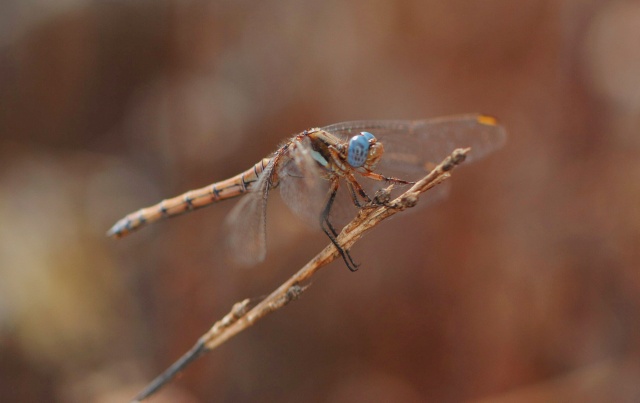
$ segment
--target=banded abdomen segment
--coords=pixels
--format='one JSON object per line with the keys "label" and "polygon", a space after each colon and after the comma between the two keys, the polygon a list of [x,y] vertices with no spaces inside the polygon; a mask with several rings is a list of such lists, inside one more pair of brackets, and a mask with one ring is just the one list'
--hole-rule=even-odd
{"label": "banded abdomen segment", "polygon": [[265,158],[244,172],[226,180],[215,183],[199,189],[189,191],[181,195],[172,198],[166,199],[155,205],[141,209],[128,215],[120,220],[108,231],[106,235],[118,238],[126,235],[149,223],[198,209],[219,201],[239,196],[247,192],[258,178],[270,161],[270,158]]}

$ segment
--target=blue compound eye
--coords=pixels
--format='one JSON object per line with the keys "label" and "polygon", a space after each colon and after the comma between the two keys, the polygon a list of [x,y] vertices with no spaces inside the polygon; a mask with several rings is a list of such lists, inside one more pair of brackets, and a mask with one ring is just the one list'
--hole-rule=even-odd
{"label": "blue compound eye", "polygon": [[347,161],[352,167],[357,168],[363,166],[365,163],[368,155],[369,147],[369,139],[374,137],[371,133],[363,132],[362,134],[352,137],[349,142],[348,151],[348,156]]}
{"label": "blue compound eye", "polygon": [[368,132],[361,132],[361,135],[365,137],[368,140],[375,139],[375,137],[372,133]]}

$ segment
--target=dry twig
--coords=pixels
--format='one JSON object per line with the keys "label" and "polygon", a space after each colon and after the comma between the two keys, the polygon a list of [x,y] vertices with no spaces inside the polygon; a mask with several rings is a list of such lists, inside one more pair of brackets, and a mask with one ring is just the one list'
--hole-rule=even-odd
{"label": "dry twig", "polygon": [[[229,314],[219,321],[206,333],[197,342],[188,352],[149,384],[133,401],[138,403],[155,393],[192,362],[203,354],[216,348],[237,334],[246,329],[268,314],[283,307],[300,296],[309,285],[301,285],[306,282],[320,269],[340,256],[334,245],[330,244],[302,268],[268,296],[250,310],[251,300],[247,299],[235,304]],[[344,228],[336,240],[346,251],[369,230],[385,219],[416,204],[420,195],[448,178],[452,169],[463,161],[470,149],[456,149],[428,174],[409,189],[390,202],[361,209],[357,217]],[[378,199],[388,198],[390,189],[386,189],[386,193],[381,193],[375,197]]]}

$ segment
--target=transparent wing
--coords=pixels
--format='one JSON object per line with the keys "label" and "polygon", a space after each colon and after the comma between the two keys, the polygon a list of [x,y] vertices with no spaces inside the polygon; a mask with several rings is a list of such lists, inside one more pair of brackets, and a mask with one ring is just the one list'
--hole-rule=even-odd
{"label": "transparent wing", "polygon": [[[506,138],[504,128],[498,124],[495,118],[479,114],[470,114],[423,120],[378,120],[345,122],[328,126],[323,129],[335,135],[343,141],[347,141],[350,137],[363,131],[371,132],[384,146],[384,154],[375,169],[377,173],[406,180],[417,180],[430,171],[456,148],[472,147],[466,162],[471,162],[482,158],[503,145]],[[443,199],[449,194],[450,182],[444,182],[429,191],[428,196],[421,207]],[[364,181],[363,185],[370,194],[385,184]]]}
{"label": "transparent wing", "polygon": [[315,160],[312,155],[311,141],[304,137],[301,141],[293,143],[288,152],[288,159],[278,171],[280,192],[283,200],[293,212],[307,223],[315,227],[319,226],[319,217],[325,205],[329,188],[329,183],[326,179],[326,172]]}
{"label": "transparent wing", "polygon": [[389,176],[397,176],[403,179],[413,180],[429,171],[455,149],[472,147],[467,161],[475,161],[501,147],[505,143],[506,133],[493,117],[477,114],[471,114],[423,120],[390,120],[356,121],[340,123],[322,128],[346,141],[352,136],[362,131],[369,131],[384,145],[384,153],[376,169],[379,173]]}
{"label": "transparent wing", "polygon": [[225,223],[228,235],[227,240],[229,248],[234,260],[241,264],[252,265],[264,260],[266,252],[266,210],[268,194],[271,187],[270,179],[275,168],[274,159],[272,159],[260,176],[258,180],[254,182],[249,192],[243,196],[227,217]]}

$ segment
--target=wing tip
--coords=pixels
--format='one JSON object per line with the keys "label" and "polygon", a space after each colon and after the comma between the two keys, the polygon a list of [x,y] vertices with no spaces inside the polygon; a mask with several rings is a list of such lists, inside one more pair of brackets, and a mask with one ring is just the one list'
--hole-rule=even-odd
{"label": "wing tip", "polygon": [[498,126],[499,122],[497,118],[491,115],[485,114],[479,114],[476,118],[477,122],[484,125],[493,126]]}
{"label": "wing tip", "polygon": [[480,125],[485,127],[485,135],[488,139],[490,138],[494,148],[495,149],[501,148],[505,144],[507,137],[507,133],[504,127],[497,118],[491,115],[485,114],[476,114],[476,122]]}

